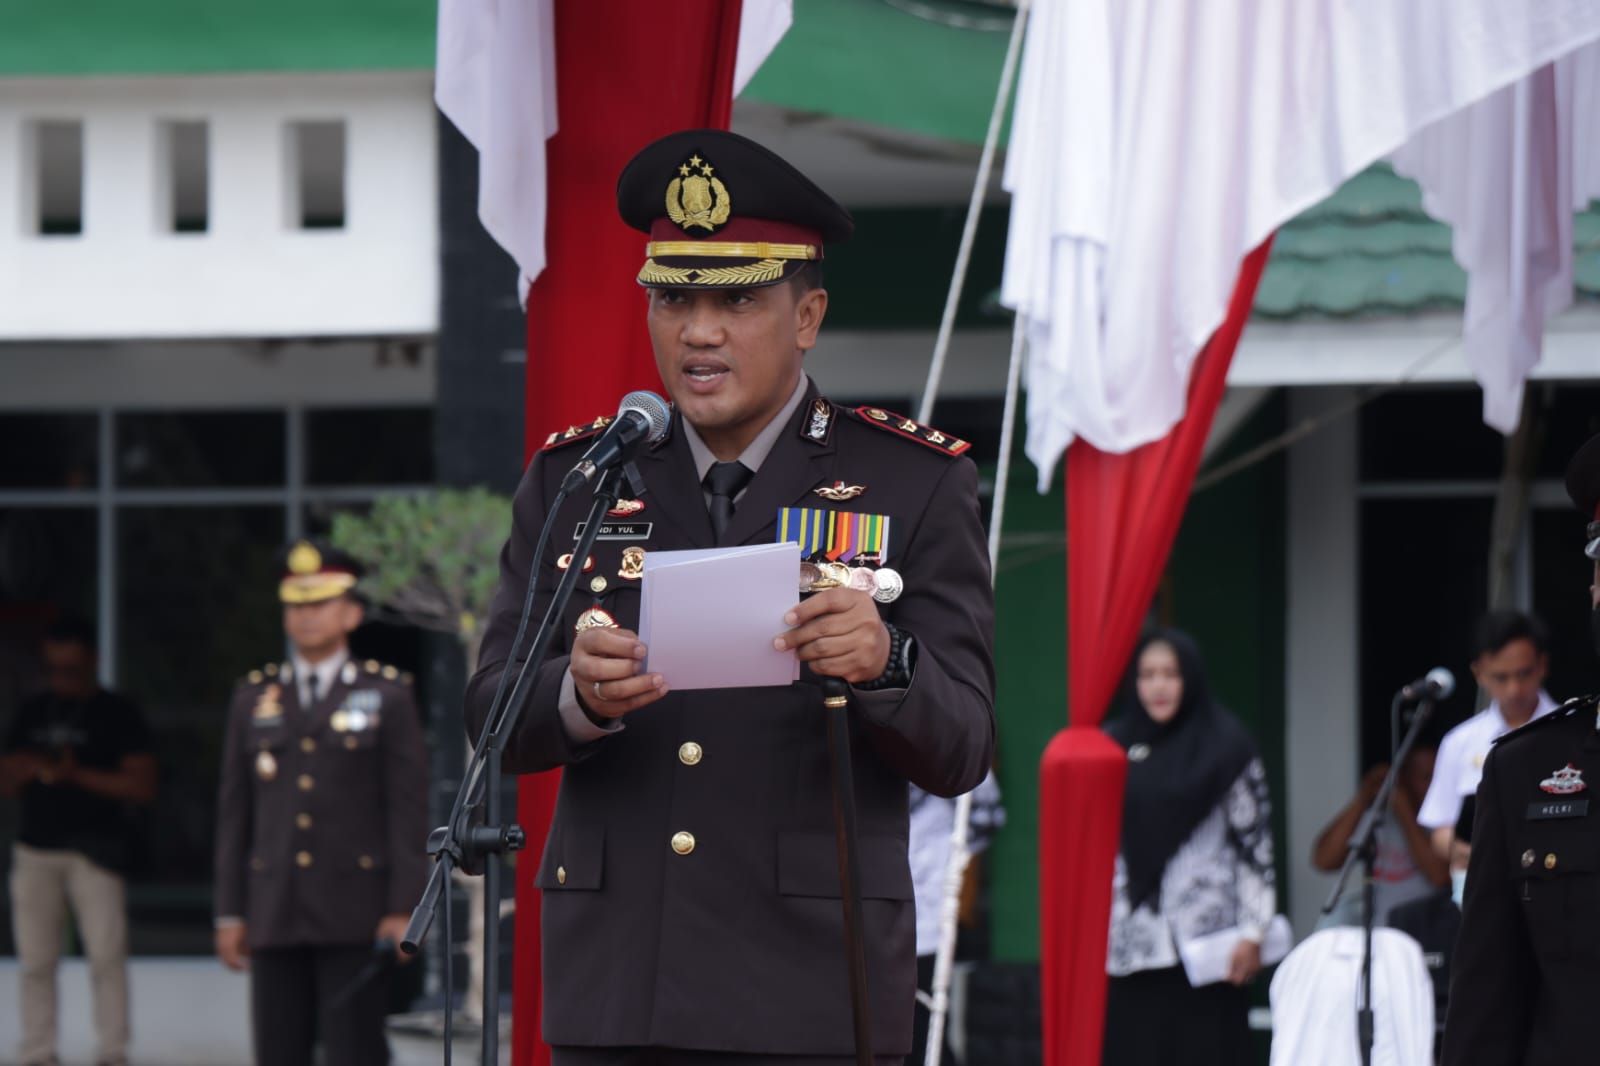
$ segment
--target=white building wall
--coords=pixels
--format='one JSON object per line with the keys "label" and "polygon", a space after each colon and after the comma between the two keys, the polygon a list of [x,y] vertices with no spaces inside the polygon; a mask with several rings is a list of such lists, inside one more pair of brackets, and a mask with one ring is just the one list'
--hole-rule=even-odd
{"label": "white building wall", "polygon": [[[1287,607],[1285,721],[1288,884],[1285,903],[1298,935],[1310,933],[1335,878],[1314,871],[1309,862],[1316,835],[1355,791],[1359,767],[1359,597],[1358,419],[1338,418],[1294,445],[1288,453]],[[1352,393],[1345,388],[1291,389],[1289,421],[1292,425],[1350,404]]]}
{"label": "white building wall", "polygon": [[[438,300],[436,154],[431,72],[120,79],[0,79],[0,339],[49,339],[430,334],[436,329]],[[70,236],[38,236],[30,130],[38,120],[82,121],[84,141],[83,233]],[[340,119],[346,127],[345,226],[335,230],[302,230],[291,214],[296,177],[290,122]],[[205,233],[172,233],[168,220],[163,122],[204,121],[209,125],[209,228]]]}

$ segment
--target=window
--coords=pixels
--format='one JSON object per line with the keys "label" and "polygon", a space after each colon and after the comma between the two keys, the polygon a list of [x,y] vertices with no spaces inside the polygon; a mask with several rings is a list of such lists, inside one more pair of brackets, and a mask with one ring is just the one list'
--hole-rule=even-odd
{"label": "window", "polygon": [[344,121],[304,121],[292,123],[289,128],[289,152],[293,201],[290,207],[290,224],[299,229],[342,229],[345,225],[346,130]]}
{"label": "window", "polygon": [[81,121],[46,121],[32,123],[32,147],[35,213],[34,232],[42,236],[65,236],[82,234],[83,230],[84,138]]}
{"label": "window", "polygon": [[198,121],[171,121],[162,124],[161,140],[164,151],[165,207],[165,227],[176,233],[205,233],[208,227],[209,189],[209,137],[206,123]]}
{"label": "window", "polygon": [[130,413],[117,416],[117,484],[132,488],[224,486],[229,487],[277,486],[286,480],[285,418],[281,411]]}

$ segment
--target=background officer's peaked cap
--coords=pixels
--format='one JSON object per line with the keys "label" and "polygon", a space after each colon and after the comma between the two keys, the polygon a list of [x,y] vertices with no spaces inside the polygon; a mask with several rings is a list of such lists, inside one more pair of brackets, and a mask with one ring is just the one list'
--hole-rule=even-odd
{"label": "background officer's peaked cap", "polygon": [[363,568],[354,557],[319,538],[303,538],[285,547],[279,554],[280,571],[279,596],[282,603],[289,604],[316,603],[342,595],[353,590],[363,573]]}
{"label": "background officer's peaked cap", "polygon": [[1565,479],[1567,491],[1573,503],[1589,522],[1586,533],[1586,554],[1591,558],[1600,560],[1600,435],[1596,435],[1586,442],[1573,457],[1568,466]]}
{"label": "background officer's peaked cap", "polygon": [[848,240],[855,226],[849,213],[801,172],[764,146],[729,131],[703,129],[674,132],[646,146],[622,169],[617,188],[618,212],[628,225],[649,235],[645,262],[637,278],[641,285],[660,287],[747,288],[776,284],[798,272],[808,262],[822,258],[824,245]]}

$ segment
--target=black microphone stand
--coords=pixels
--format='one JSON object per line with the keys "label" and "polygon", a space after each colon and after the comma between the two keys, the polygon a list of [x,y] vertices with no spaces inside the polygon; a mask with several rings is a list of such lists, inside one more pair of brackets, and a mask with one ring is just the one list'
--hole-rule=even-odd
{"label": "black microphone stand", "polygon": [[[430,832],[427,847],[436,862],[401,943],[402,950],[414,955],[427,935],[441,897],[444,903],[447,953],[452,939],[451,884],[454,869],[485,876],[484,920],[485,928],[481,1063],[491,1066],[498,1062],[499,969],[498,959],[501,889],[501,856],[526,846],[526,832],[517,824],[501,824],[501,787],[503,752],[523,711],[535,673],[544,660],[582,570],[579,564],[564,571],[529,652],[506,698],[493,703],[467,768],[448,823]],[[626,479],[642,489],[642,481],[630,473],[630,465],[605,469],[596,485],[593,504],[578,539],[573,558],[581,561],[590,555],[606,512],[616,505]],[[452,1063],[453,967],[447,957],[445,975],[444,1065]],[[539,559],[536,551],[524,608],[524,621],[532,606]],[[539,540],[542,548],[560,508],[553,505]],[[515,645],[507,659],[507,671],[518,662]]]}
{"label": "black microphone stand", "polygon": [[[1338,880],[1322,912],[1324,916],[1332,912],[1344,892],[1350,873],[1359,861],[1363,867],[1363,955],[1357,1014],[1358,1039],[1363,1066],[1371,1066],[1375,1032],[1372,992],[1373,940],[1375,920],[1375,890],[1374,869],[1377,852],[1377,832],[1386,814],[1399,771],[1415,744],[1434,707],[1435,699],[1431,694],[1423,694],[1404,738],[1394,753],[1387,773],[1369,808],[1364,813],[1348,843],[1347,857]],[[1393,719],[1405,695],[1403,690],[1395,698],[1390,710]]]}

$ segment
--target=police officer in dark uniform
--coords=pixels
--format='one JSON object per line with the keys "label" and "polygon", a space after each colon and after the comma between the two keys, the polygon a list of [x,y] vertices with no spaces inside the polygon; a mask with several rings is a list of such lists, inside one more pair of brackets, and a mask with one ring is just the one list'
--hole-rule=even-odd
{"label": "police officer in dark uniform", "polygon": [[[860,877],[874,1055],[896,1063],[910,1048],[915,985],[915,912],[907,853],[908,781],[942,797],[970,790],[984,778],[993,754],[993,595],[968,443],[876,407],[842,408],[823,397],[801,368],[828,306],[819,271],[824,247],[851,234],[851,216],[795,168],[758,144],[724,131],[691,129],[646,146],[621,173],[617,202],[624,221],[649,235],[639,276],[657,367],[675,406],[668,435],[637,458],[642,494],[618,504],[589,557],[575,558],[569,540],[591,504],[578,492],[556,511],[552,547],[532,575],[534,547],[561,480],[608,418],[553,433],[521,481],[478,671],[466,697],[474,737],[504,673],[530,577],[534,584],[533,618],[542,617],[563,568],[581,567],[583,577],[506,755],[518,773],[564,766],[557,809],[535,881],[542,891],[544,1030],[557,1064],[762,1064],[809,1066],[855,1061],[821,677],[841,678],[851,686],[849,714],[861,839]],[[771,625],[776,647],[797,652],[802,680],[786,687],[670,691],[665,677],[644,670],[638,629],[644,559],[653,551],[782,542],[802,545],[795,604]]]}
{"label": "police officer in dark uniform", "polygon": [[[1563,708],[1501,738],[1487,759],[1476,802],[1477,809],[1443,1052],[1444,1066],[1563,1066],[1600,1059],[1600,805],[1593,791],[1600,786],[1600,696],[1571,699]],[[1600,655],[1600,438],[1589,440],[1570,462],[1566,479],[1569,495],[1588,520],[1584,554],[1594,562],[1591,618],[1596,650]]]}
{"label": "police officer in dark uniform", "polygon": [[426,877],[427,753],[409,679],[391,666],[351,660],[347,638],[364,618],[356,587],[361,570],[351,557],[320,542],[301,540],[287,550],[280,590],[292,658],[252,671],[237,687],[228,712],[217,820],[215,889],[217,954],[230,969],[250,969],[255,1058],[258,1066],[309,1066],[319,1040],[329,1065],[380,1066],[390,1060],[384,1029],[388,967]]}

